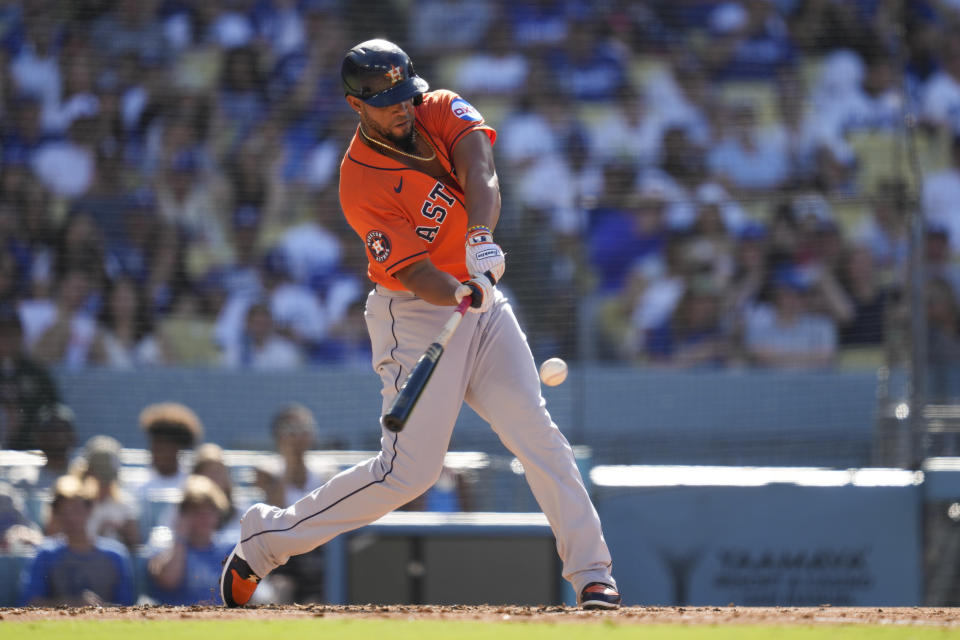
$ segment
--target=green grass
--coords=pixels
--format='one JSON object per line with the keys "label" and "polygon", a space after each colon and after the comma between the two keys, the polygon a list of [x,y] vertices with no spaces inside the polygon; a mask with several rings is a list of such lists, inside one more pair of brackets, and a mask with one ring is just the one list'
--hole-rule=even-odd
{"label": "green grass", "polygon": [[650,626],[609,622],[533,623],[519,621],[489,623],[469,621],[300,619],[282,620],[98,620],[92,621],[64,620],[13,622],[0,621],[0,636],[5,640],[48,638],[83,640],[296,640],[456,640],[490,639],[503,640],[562,640],[582,638],[664,640],[752,640],[765,639],[802,640],[844,640],[848,639],[913,640],[960,638],[960,630],[909,627],[839,626],[794,627],[780,626]]}

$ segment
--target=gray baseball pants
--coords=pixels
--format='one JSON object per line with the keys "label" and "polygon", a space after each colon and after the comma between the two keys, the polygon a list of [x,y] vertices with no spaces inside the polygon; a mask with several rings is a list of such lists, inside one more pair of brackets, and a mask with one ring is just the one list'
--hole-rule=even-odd
{"label": "gray baseball pants", "polygon": [[[484,419],[488,421],[503,443],[522,463],[527,480],[556,537],[564,575],[578,594],[585,585],[596,580],[616,586],[611,573],[611,558],[602,533],[600,521],[586,491],[570,445],[550,417],[542,397],[536,364],[507,299],[497,290],[494,306],[484,314],[467,313],[450,341],[404,430],[396,434],[383,429],[379,455],[345,470],[286,509],[257,503],[246,512],[241,521],[241,550],[255,573],[263,578],[293,555],[305,553],[342,533],[370,523],[424,493],[438,480],[456,420],[464,400]],[[373,364],[382,381],[383,413],[417,360],[452,313],[452,307],[434,306],[406,292],[394,292],[378,286],[368,297],[365,316],[372,343]]]}

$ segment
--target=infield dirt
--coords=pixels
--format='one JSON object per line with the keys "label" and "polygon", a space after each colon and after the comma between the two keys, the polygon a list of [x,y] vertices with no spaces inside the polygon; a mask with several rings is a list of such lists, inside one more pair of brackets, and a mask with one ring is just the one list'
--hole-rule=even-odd
{"label": "infield dirt", "polygon": [[582,611],[568,607],[405,605],[307,605],[267,606],[238,609],[226,609],[214,606],[148,606],[105,608],[96,607],[24,608],[0,608],[0,621],[25,621],[69,618],[124,619],[255,619],[311,617],[390,619],[482,620],[487,621],[524,620],[533,622],[572,623],[608,622],[627,625],[631,624],[788,625],[845,625],[908,625],[960,628],[960,608],[938,607],[895,607],[857,608],[824,606],[816,607],[625,607],[617,611]]}

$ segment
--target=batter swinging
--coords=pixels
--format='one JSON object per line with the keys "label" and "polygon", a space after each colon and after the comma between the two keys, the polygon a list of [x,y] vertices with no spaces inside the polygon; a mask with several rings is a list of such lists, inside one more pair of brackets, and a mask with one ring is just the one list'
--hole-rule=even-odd
{"label": "batter swinging", "polygon": [[365,316],[372,344],[373,364],[382,381],[382,412],[386,410],[408,372],[465,294],[472,296],[472,306],[451,339],[436,370],[402,432],[382,431],[380,455],[341,473],[285,510],[257,503],[242,518],[241,539],[225,562],[220,591],[227,607],[248,603],[259,580],[294,554],[306,553],[341,533],[363,526],[426,492],[438,479],[456,419],[464,400],[490,424],[505,445],[522,462],[526,478],[555,535],[565,578],[572,583],[582,608],[616,609],[620,602],[600,521],[585,489],[570,446],[546,410],[533,357],[507,299],[494,287],[505,271],[504,254],[492,238],[501,207],[492,149],[496,134],[471,105],[451,91],[430,91],[402,49],[383,39],[358,44],[346,54],[341,71],[347,102],[359,114],[360,124],[341,164],[340,201],[347,220],[365,244],[369,262],[368,275],[376,285],[368,296]]}

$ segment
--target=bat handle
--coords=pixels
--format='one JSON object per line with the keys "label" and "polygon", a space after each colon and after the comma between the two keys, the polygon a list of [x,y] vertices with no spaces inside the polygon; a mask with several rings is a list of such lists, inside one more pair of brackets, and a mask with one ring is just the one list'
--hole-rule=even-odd
{"label": "bat handle", "polygon": [[471,305],[472,301],[472,295],[465,295],[458,304],[455,310],[458,313],[462,315],[465,313],[467,308]]}

